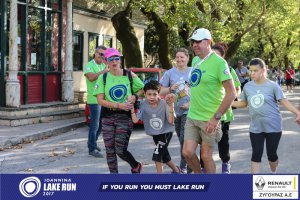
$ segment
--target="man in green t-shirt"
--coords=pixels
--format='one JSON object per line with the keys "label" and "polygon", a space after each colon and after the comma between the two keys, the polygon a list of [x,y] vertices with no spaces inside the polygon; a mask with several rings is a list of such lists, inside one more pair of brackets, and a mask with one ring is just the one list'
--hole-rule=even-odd
{"label": "man in green t-shirt", "polygon": [[223,114],[228,110],[236,96],[236,94],[231,75],[226,61],[211,50],[211,44],[212,40],[210,32],[207,29],[201,28],[196,30],[190,38],[195,55],[196,55],[192,62],[192,69],[190,75],[190,106],[185,127],[185,132],[183,153],[190,168],[196,173],[201,173],[200,163],[196,153],[197,145],[201,144],[201,158],[203,159],[206,173],[216,173],[216,167],[212,156],[214,144],[220,141],[222,134],[220,126],[220,120]]}
{"label": "man in green t-shirt", "polygon": [[96,157],[103,157],[101,153],[100,154],[101,149],[97,146],[97,140],[100,134],[101,130],[101,121],[100,117],[101,110],[101,106],[98,104],[97,99],[93,94],[96,82],[99,76],[99,75],[103,74],[108,71],[108,68],[104,62],[104,53],[106,49],[106,47],[102,46],[100,46],[95,49],[94,55],[94,59],[93,59],[88,63],[84,66],[84,74],[86,79],[87,91],[87,103],[89,107],[90,111],[90,125],[88,137],[88,142],[89,155]]}

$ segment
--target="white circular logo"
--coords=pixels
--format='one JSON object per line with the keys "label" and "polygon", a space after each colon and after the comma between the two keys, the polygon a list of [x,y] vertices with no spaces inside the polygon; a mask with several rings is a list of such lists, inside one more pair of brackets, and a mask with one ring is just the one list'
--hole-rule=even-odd
{"label": "white circular logo", "polygon": [[264,96],[261,94],[257,94],[253,96],[252,96],[250,100],[251,104],[252,107],[258,109],[256,108],[260,108],[264,103]]}
{"label": "white circular logo", "polygon": [[150,126],[155,130],[160,130],[162,128],[163,124],[161,119],[159,118],[153,118],[151,119],[150,120]]}
{"label": "white circular logo", "polygon": [[29,177],[22,180],[19,185],[19,190],[21,194],[25,197],[33,197],[38,194],[41,188],[41,184],[40,180],[36,177]]}

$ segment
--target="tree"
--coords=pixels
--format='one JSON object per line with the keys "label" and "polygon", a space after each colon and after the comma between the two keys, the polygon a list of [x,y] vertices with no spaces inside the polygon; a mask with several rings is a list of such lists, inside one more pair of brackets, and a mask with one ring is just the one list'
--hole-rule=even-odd
{"label": "tree", "polygon": [[117,39],[121,42],[123,49],[123,53],[125,60],[126,66],[129,67],[143,67],[142,56],[139,45],[139,43],[134,30],[132,26],[130,21],[129,16],[131,12],[131,0],[130,0],[125,10],[119,12],[113,16],[111,20],[116,31],[116,35]]}

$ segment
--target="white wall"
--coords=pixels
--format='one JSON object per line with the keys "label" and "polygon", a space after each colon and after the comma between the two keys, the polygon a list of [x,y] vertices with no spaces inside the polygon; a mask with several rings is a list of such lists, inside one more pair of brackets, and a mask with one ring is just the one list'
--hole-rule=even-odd
{"label": "white wall", "polygon": [[[103,44],[103,35],[112,36],[113,43],[113,47],[116,47],[116,33],[114,28],[110,19],[104,19],[97,16],[93,15],[80,11],[74,10],[73,19],[73,30],[80,31],[84,32],[84,44],[83,67],[88,61],[88,32],[99,34],[100,35],[99,40],[100,38],[99,44]],[[86,91],[86,87],[85,78],[82,71],[73,71],[74,85],[74,91]],[[144,49],[144,31],[145,27],[141,26],[133,25],[138,39],[143,59]]]}

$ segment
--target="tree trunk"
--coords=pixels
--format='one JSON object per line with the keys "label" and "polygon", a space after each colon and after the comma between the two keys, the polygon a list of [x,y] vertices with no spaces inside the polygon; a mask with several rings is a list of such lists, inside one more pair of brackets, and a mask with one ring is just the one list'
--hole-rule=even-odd
{"label": "tree trunk", "polygon": [[123,53],[125,60],[125,64],[127,68],[135,67],[140,68],[144,67],[143,66],[142,56],[138,40],[135,33],[134,29],[129,18],[129,16],[131,12],[130,3],[132,2],[129,2],[127,8],[123,11],[121,11],[114,15],[111,20],[116,31],[116,35],[117,39],[121,42],[122,46]]}
{"label": "tree trunk", "polygon": [[151,11],[149,12],[144,9],[146,8],[141,8],[141,12],[151,21],[153,21],[153,23],[157,32],[157,34],[159,38],[159,44],[158,49],[159,61],[162,66],[163,69],[171,69],[172,67],[172,65],[169,59],[169,37],[168,39],[169,32],[167,24],[162,21],[162,20],[155,12]]}

